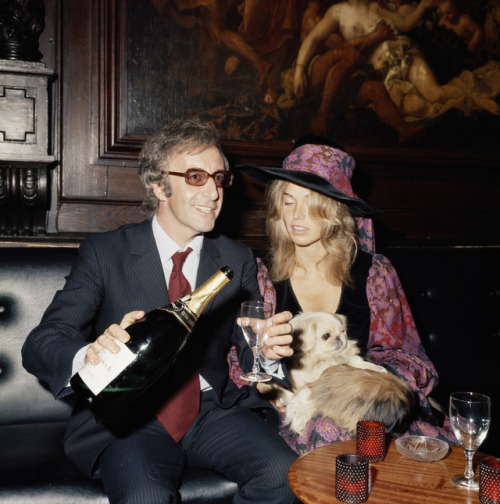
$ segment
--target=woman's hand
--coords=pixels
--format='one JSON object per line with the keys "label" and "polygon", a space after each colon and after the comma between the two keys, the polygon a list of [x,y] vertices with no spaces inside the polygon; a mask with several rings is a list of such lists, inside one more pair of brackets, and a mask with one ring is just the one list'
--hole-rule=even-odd
{"label": "woman's hand", "polygon": [[267,338],[264,342],[262,350],[262,355],[267,358],[276,360],[285,357],[289,357],[293,355],[293,350],[290,346],[293,340],[292,334],[292,326],[288,323],[292,318],[293,316],[291,312],[285,311],[274,315],[270,320],[271,324],[267,332]]}
{"label": "woman's hand", "polygon": [[99,364],[100,360],[97,354],[103,349],[105,348],[112,353],[117,353],[121,350],[116,340],[126,343],[130,339],[130,335],[125,330],[127,327],[143,318],[146,313],[143,311],[133,311],[125,314],[119,325],[118,324],[114,324],[108,327],[88,348],[85,356],[84,363],[90,362],[91,364],[95,365]]}

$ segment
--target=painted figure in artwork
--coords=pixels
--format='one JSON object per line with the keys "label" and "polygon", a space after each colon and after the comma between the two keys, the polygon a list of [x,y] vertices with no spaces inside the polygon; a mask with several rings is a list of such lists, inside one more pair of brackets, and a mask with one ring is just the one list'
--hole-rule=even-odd
{"label": "painted figure in artwork", "polygon": [[[439,84],[425,58],[408,37],[401,34],[414,28],[420,23],[426,10],[437,6],[436,0],[422,0],[418,5],[409,7],[403,4],[395,12],[380,7],[378,3],[367,0],[348,0],[332,5],[303,41],[297,57],[295,68],[293,84],[297,96],[303,96],[308,83],[307,71],[315,72],[309,65],[314,65],[314,59],[319,44],[327,40],[334,34],[341,35],[343,47],[347,43],[354,47],[364,49],[364,58],[344,72],[336,66],[338,62],[333,62],[333,73],[337,75],[337,81],[342,84],[344,77],[348,79],[353,76],[353,70],[361,69],[365,75],[375,72],[383,78],[384,85],[403,116],[423,117],[429,108],[436,104],[440,104],[466,97],[472,102],[474,106],[495,114],[500,114],[500,106],[493,98],[494,94],[476,92],[463,88],[459,82],[451,81],[443,85]],[[332,92],[331,80],[325,79],[321,104],[314,123],[315,133],[324,134],[332,112],[331,108],[335,98],[335,92],[340,86]],[[390,24],[393,33],[371,44],[360,45],[360,40],[366,41],[367,36],[376,34],[385,23]],[[408,83],[403,91],[400,85],[397,90],[397,99],[392,92],[395,83]]]}

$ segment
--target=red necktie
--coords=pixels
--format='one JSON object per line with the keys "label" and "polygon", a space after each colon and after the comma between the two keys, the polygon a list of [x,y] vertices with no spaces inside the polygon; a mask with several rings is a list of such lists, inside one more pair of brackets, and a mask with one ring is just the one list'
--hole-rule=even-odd
{"label": "red necktie", "polygon": [[[195,372],[156,413],[157,418],[162,424],[173,439],[177,442],[181,440],[198,414],[200,403],[200,390],[198,373]],[[191,288],[189,283],[182,272],[182,267],[186,258],[193,249],[189,248],[185,251],[175,253],[172,257],[173,267],[168,286],[170,302],[174,301],[191,292]]]}

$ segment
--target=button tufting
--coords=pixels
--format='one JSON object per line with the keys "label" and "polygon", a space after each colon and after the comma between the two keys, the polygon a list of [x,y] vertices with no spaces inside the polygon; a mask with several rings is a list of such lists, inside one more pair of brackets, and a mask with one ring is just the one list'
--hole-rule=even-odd
{"label": "button tufting", "polygon": [[430,332],[428,336],[428,338],[431,343],[435,343],[439,341],[438,335],[434,332]]}
{"label": "button tufting", "polygon": [[4,356],[0,356],[0,378],[1,380],[5,380],[8,382],[10,377],[12,376],[12,368],[9,361],[9,358]]}
{"label": "button tufting", "polygon": [[420,296],[423,298],[432,298],[434,294],[434,293],[433,289],[429,289],[431,288],[427,289],[426,289],[420,292]]}
{"label": "button tufting", "polygon": [[12,305],[13,301],[11,298],[4,296],[0,296],[0,322],[4,321],[8,321],[9,319],[12,315]]}

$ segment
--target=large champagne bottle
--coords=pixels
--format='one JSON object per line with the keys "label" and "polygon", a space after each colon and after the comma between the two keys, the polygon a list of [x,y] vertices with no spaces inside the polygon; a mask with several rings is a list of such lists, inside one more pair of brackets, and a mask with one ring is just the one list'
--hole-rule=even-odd
{"label": "large champagne bottle", "polygon": [[126,344],[117,341],[121,349],[116,355],[104,349],[99,352],[100,362],[97,366],[87,363],[71,378],[70,383],[75,393],[86,400],[90,408],[98,418],[105,422],[113,421],[171,367],[187,343],[195,323],[208,303],[233,277],[233,271],[226,265],[193,292],[172,303],[147,313],[144,318],[125,329],[132,336]]}

